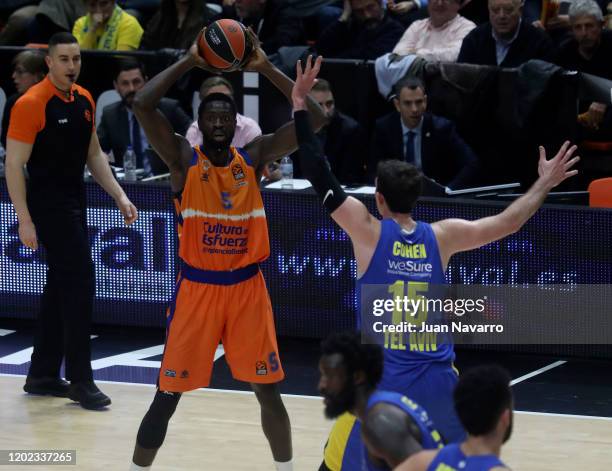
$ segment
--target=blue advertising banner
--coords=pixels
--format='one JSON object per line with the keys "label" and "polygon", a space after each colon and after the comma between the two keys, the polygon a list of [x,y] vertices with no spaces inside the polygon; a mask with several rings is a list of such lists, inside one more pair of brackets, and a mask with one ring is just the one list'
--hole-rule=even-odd
{"label": "blue advertising banner", "polygon": [[[307,191],[285,191],[263,190],[271,243],[271,256],[262,266],[272,299],[278,334],[307,337],[322,337],[331,331],[353,328],[357,325],[357,301],[354,288],[356,266],[348,237],[330,218],[314,194]],[[178,262],[175,222],[170,190],[166,185],[131,184],[126,187],[129,196],[139,209],[139,220],[131,227],[126,227],[112,200],[94,183],[88,183],[88,220],[93,258],[96,266],[96,296],[94,322],[107,324],[152,326],[159,327],[165,325],[165,309],[172,295]],[[446,273],[446,281],[453,284],[522,286],[528,284],[565,286],[569,290],[577,284],[612,284],[612,211],[573,207],[545,206],[517,233],[501,241],[453,257]],[[33,252],[19,244],[16,217],[9,199],[4,180],[0,180],[0,318],[35,318],[45,278],[44,251]],[[504,203],[424,198],[416,208],[415,218],[429,222],[450,217],[474,219],[497,213],[503,209]],[[374,198],[370,195],[358,196],[375,212]],[[414,264],[400,263],[394,270],[415,270]]]}

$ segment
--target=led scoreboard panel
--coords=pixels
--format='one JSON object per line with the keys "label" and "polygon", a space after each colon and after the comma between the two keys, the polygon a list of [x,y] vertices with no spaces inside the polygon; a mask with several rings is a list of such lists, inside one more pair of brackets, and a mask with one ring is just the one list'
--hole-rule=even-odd
{"label": "led scoreboard panel", "polygon": [[[322,337],[330,332],[356,326],[354,282],[357,270],[349,240],[323,209],[315,195],[308,191],[263,190],[263,195],[270,233],[271,256],[262,266],[272,299],[278,334],[305,337]],[[126,191],[139,210],[139,220],[132,226],[126,227],[112,200],[95,183],[87,183],[88,221],[93,258],[96,266],[96,296],[94,322],[109,324],[149,326],[164,326],[165,310],[174,290],[177,268],[177,245],[174,215],[170,190],[165,184],[126,184]],[[564,206],[545,206],[517,233],[501,241],[453,257],[447,271],[447,282],[455,284],[513,285],[530,284],[543,285],[610,284],[612,280],[612,211]],[[43,251],[33,252],[21,245],[18,238],[17,223],[4,180],[0,180],[0,318],[35,318],[46,274]],[[451,217],[474,219],[498,213],[506,203],[426,198],[416,207],[415,218],[429,222]],[[362,195],[362,199],[373,212],[375,207],[373,195]]]}

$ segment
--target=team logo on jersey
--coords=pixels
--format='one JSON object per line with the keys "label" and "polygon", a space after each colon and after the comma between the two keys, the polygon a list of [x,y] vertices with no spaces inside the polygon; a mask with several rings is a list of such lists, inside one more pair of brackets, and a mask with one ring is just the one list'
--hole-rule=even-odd
{"label": "team logo on jersey", "polygon": [[89,122],[91,122],[92,118],[91,112],[89,110],[85,110],[84,115],[85,119]]}
{"label": "team logo on jersey", "polygon": [[255,364],[256,371],[256,375],[267,375],[268,371],[267,369],[267,365],[265,361],[257,361]]}
{"label": "team logo on jersey", "polygon": [[221,192],[221,201],[224,208],[224,209],[228,210],[232,209],[233,206],[230,197],[230,193],[228,192]]}
{"label": "team logo on jersey", "polygon": [[185,379],[189,377],[189,373],[188,370],[183,370],[181,373],[180,378]]}
{"label": "team logo on jersey", "polygon": [[245,175],[241,165],[240,164],[236,164],[232,166],[231,170],[235,180],[239,181],[244,179]]}
{"label": "team logo on jersey", "polygon": [[170,377],[176,377],[176,371],[174,370],[166,369],[164,373],[165,376]]}
{"label": "team logo on jersey", "polygon": [[208,183],[209,181],[209,176],[208,171],[210,168],[210,162],[207,160],[202,160],[202,169],[201,180]]}

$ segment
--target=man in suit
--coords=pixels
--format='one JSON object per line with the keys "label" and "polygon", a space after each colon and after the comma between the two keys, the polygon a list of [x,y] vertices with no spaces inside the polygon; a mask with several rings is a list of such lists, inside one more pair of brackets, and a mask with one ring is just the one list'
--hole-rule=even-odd
{"label": "man in suit", "polygon": [[391,51],[401,37],[404,30],[403,25],[387,14],[381,0],[345,0],[342,14],[338,19],[327,26],[321,33],[314,47],[318,54],[328,58],[341,58],[373,60],[382,55]]}
{"label": "man in suit", "polygon": [[544,30],[537,28],[521,18],[523,6],[522,0],[488,0],[489,22],[482,24],[468,34],[463,41],[457,62],[481,65],[488,65],[504,67],[517,67],[531,59],[539,59],[552,63],[555,53],[552,41]]}
{"label": "man in suit", "polygon": [[424,175],[442,185],[454,190],[473,186],[477,183],[478,163],[475,154],[459,135],[454,124],[449,120],[426,112],[427,100],[423,83],[416,78],[408,77],[399,81],[395,86],[394,104],[397,111],[377,120],[374,133],[368,168],[369,177],[371,182],[376,172],[376,166],[379,161],[390,159],[402,160],[414,165],[422,171]]}
{"label": "man in suit", "polygon": [[[367,135],[359,123],[349,116],[339,111],[336,107],[333,93],[330,84],[327,80],[319,78],[312,88],[311,94],[325,112],[329,122],[316,134],[324,150],[325,156],[333,172],[342,184],[348,184],[363,183],[367,149]],[[295,152],[292,156],[294,163],[294,176],[298,179],[302,176],[299,153]]]}
{"label": "man in suit", "polygon": [[[123,156],[128,146],[132,147],[137,159],[137,167],[144,170],[143,175],[147,176],[167,173],[168,169],[152,149],[132,110],[132,105],[136,92],[143,87],[147,79],[142,64],[133,59],[127,59],[120,62],[114,84],[115,89],[121,97],[121,101],[105,107],[97,131],[101,147],[106,153],[112,152],[111,165],[119,167],[123,166]],[[190,124],[191,120],[176,100],[162,98],[158,108],[168,119],[176,133],[184,135]]]}

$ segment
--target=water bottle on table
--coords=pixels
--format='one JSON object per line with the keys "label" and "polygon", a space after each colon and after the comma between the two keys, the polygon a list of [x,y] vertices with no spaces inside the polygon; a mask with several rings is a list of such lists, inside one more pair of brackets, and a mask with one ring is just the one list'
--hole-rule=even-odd
{"label": "water bottle on table", "polygon": [[137,163],[136,160],[136,156],[131,146],[128,146],[126,152],[124,153],[123,160],[124,180],[128,182],[133,182],[137,181],[136,171],[136,167]]}
{"label": "water bottle on table", "polygon": [[281,182],[281,188],[293,189],[293,164],[292,159],[288,156],[286,156],[281,159],[280,168],[282,177]]}

